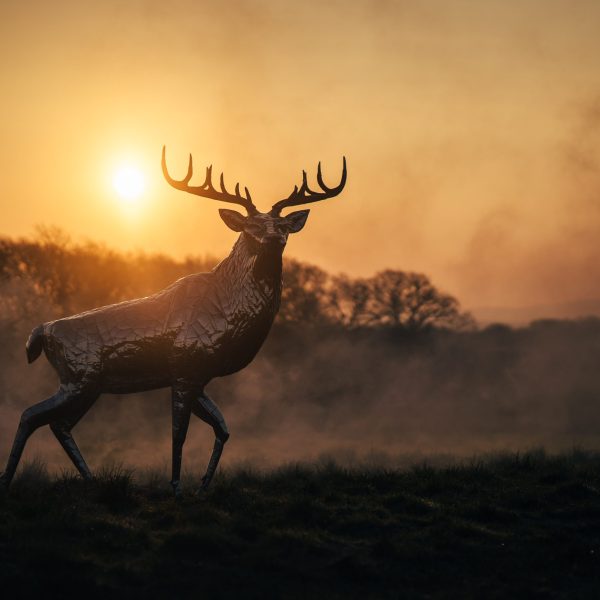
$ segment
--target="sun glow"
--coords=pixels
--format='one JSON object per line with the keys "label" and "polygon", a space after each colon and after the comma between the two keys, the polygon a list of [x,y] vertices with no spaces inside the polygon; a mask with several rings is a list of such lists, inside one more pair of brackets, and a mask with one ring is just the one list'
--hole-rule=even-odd
{"label": "sun glow", "polygon": [[113,186],[119,197],[119,199],[127,203],[133,203],[140,199],[145,189],[145,182],[143,174],[140,170],[135,167],[129,166],[123,166],[116,171],[112,180]]}

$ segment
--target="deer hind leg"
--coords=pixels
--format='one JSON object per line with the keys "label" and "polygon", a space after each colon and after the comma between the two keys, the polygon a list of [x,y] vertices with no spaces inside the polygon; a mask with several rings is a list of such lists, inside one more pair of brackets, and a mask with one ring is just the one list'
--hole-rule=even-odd
{"label": "deer hind leg", "polygon": [[0,482],[7,488],[10,484],[13,478],[27,441],[31,434],[40,427],[62,418],[68,417],[79,409],[80,394],[75,394],[61,386],[57,392],[51,397],[26,409],[22,414],[5,471],[0,478]]}
{"label": "deer hind leg", "polygon": [[182,450],[187,434],[189,424],[191,409],[191,404],[194,394],[192,391],[173,388],[172,393],[172,478],[171,483],[176,499],[182,496],[180,482],[180,478],[182,458]]}
{"label": "deer hind leg", "polygon": [[59,420],[50,423],[50,428],[74,465],[84,479],[88,480],[92,478],[92,474],[77,445],[72,436],[71,431],[92,406],[99,395],[95,394],[87,397],[81,401],[81,405],[77,406],[70,414]]}
{"label": "deer hind leg", "polygon": [[200,491],[205,490],[209,485],[213,477],[217,467],[225,444],[229,438],[229,433],[223,416],[216,404],[203,392],[203,393],[193,399],[192,405],[192,410],[195,415],[213,427],[215,434],[215,442],[205,475],[203,476]]}

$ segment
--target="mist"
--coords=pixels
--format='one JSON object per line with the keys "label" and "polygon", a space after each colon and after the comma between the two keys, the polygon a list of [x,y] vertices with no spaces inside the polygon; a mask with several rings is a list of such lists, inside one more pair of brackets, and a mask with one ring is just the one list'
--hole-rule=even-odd
{"label": "mist", "polygon": [[[226,467],[242,463],[261,468],[293,462],[334,459],[344,464],[368,461],[382,464],[461,457],[502,450],[524,450],[540,446],[553,450],[595,446],[600,440],[599,320],[593,318],[574,321],[539,321],[517,330],[501,324],[466,332],[435,330],[411,333],[397,329],[360,329],[277,323],[256,360],[243,372],[211,382],[206,391],[221,408],[231,433],[221,464]],[[121,463],[138,468],[166,468],[170,463],[171,426],[169,389],[142,394],[101,396],[73,433],[92,469],[108,463]],[[2,340],[0,456],[7,457],[22,410],[54,393],[58,380],[43,356],[27,366],[23,347],[34,317],[41,321],[52,309],[23,282],[6,282],[2,292]],[[205,467],[214,440],[211,428],[193,416],[184,451],[184,469],[198,471]],[[54,470],[73,468],[46,426],[32,434],[23,459],[42,458]]]}

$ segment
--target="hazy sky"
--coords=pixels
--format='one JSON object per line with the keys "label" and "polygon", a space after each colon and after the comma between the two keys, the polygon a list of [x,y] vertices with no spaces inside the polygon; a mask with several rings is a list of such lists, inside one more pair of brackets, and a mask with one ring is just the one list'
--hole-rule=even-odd
{"label": "hazy sky", "polygon": [[[176,178],[184,175],[188,151],[193,153],[199,180],[206,164],[249,187],[258,206],[265,209],[289,194],[304,168],[314,175],[318,159],[323,162],[325,181],[337,182],[343,153],[348,159],[349,180],[343,196],[313,206],[306,230],[291,239],[286,253],[332,270],[366,275],[387,267],[422,271],[468,306],[515,306],[600,298],[600,1],[532,0],[286,2],[281,0],[220,2],[147,0],[47,1],[3,0],[0,4],[0,38],[2,94],[0,164],[1,235],[33,235],[36,224],[59,225],[77,240],[92,239],[115,247],[173,254],[226,254],[235,236],[219,221],[219,203],[176,192],[165,184],[160,173],[160,147],[167,144],[169,168]],[[116,168],[123,164],[135,164],[147,176],[146,191],[136,207],[125,207],[110,184]]]}

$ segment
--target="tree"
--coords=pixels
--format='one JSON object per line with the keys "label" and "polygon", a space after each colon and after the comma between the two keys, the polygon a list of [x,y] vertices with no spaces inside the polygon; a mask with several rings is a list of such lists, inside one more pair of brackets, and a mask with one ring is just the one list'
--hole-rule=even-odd
{"label": "tree", "polygon": [[94,243],[75,244],[57,228],[38,228],[38,240],[33,241],[22,239],[18,240],[0,239],[0,277],[4,280],[23,280],[37,294],[54,306],[54,313],[56,317],[128,299],[144,296],[162,289],[177,279],[191,273],[210,270],[216,262],[212,257],[189,258],[184,261],[177,261],[163,255],[123,254]]}
{"label": "tree", "polygon": [[405,328],[412,331],[420,330],[430,327],[441,327],[453,329],[461,329],[473,327],[474,322],[470,314],[461,312],[458,301],[453,297],[443,293],[433,286],[428,277],[419,273],[386,270],[376,274],[370,281],[372,296],[369,305],[369,313],[375,323]]}
{"label": "tree", "polygon": [[[75,244],[57,228],[39,229],[39,237],[36,241],[0,239],[0,279],[3,284],[14,280],[23,282],[22,290],[28,290],[51,306],[54,318],[99,306],[147,295],[163,288],[184,275],[210,270],[217,261],[212,257],[188,258],[180,262],[163,255],[123,254],[93,243]],[[402,328],[415,331],[431,327],[462,329],[474,326],[469,314],[460,311],[458,300],[436,289],[424,274],[385,269],[370,278],[352,278],[346,275],[333,277],[319,267],[287,258],[283,266],[284,285],[278,321],[290,323],[336,324],[349,328],[373,326]]]}
{"label": "tree", "polygon": [[443,327],[453,329],[471,328],[475,323],[468,313],[461,312],[458,301],[453,297],[443,293],[433,286],[429,279],[423,274],[391,270],[385,270],[368,279],[351,279],[347,275],[334,278],[329,295],[331,308],[336,320],[349,327],[366,326],[378,326],[402,328],[413,331],[421,330],[430,327]]}
{"label": "tree", "polygon": [[327,319],[326,312],[327,303],[328,273],[316,266],[300,262],[294,259],[288,259],[284,261],[283,274],[284,283],[282,293],[281,305],[278,317],[279,322],[294,322],[311,323],[321,322]]}
{"label": "tree", "polygon": [[371,318],[369,311],[369,303],[372,295],[369,280],[361,278],[356,279],[352,279],[346,275],[341,275],[333,278],[329,293],[328,307],[334,321],[340,322],[344,325],[351,328],[370,324]]}

